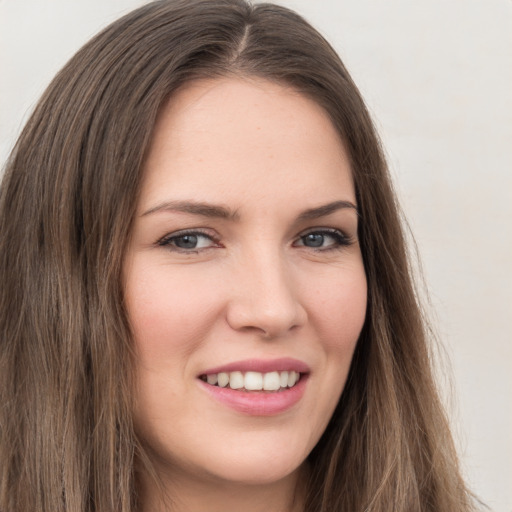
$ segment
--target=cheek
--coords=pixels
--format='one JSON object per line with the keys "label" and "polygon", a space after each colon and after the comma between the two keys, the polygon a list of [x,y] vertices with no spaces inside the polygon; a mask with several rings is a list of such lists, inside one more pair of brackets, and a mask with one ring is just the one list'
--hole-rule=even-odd
{"label": "cheek", "polygon": [[331,279],[325,279],[316,290],[310,304],[310,315],[320,334],[324,346],[327,351],[341,351],[345,356],[349,351],[351,356],[365,320],[367,304],[367,284],[364,270],[362,266],[347,272],[340,272]]}
{"label": "cheek", "polygon": [[155,364],[167,364],[171,361],[175,362],[180,359],[180,354],[185,355],[194,349],[211,327],[217,317],[217,312],[220,307],[215,287],[208,286],[208,282],[188,272],[170,272],[169,267],[163,265],[155,268],[133,268],[130,279],[128,279],[125,293],[128,313],[135,339],[139,349],[141,358],[147,362],[151,361]]}
{"label": "cheek", "polygon": [[367,296],[367,281],[362,265],[346,269],[336,269],[328,276],[318,281],[309,303],[309,318],[314,334],[318,337],[317,354],[319,371],[312,373],[316,391],[310,407],[309,426],[313,433],[311,449],[321,436],[330,420],[344,388],[351,364],[355,348],[366,316]]}

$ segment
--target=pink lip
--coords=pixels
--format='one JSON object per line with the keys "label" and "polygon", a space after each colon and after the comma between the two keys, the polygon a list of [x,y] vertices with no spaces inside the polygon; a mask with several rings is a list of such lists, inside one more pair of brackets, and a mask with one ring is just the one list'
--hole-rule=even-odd
{"label": "pink lip", "polygon": [[201,375],[215,374],[223,372],[228,373],[234,371],[239,371],[243,372],[252,371],[263,373],[266,373],[274,371],[295,371],[301,373],[309,373],[310,369],[307,364],[299,360],[292,358],[281,358],[271,360],[253,359],[234,362],[221,366],[208,369],[202,372]]}
{"label": "pink lip", "polygon": [[227,373],[235,371],[247,372],[252,371],[263,373],[275,371],[295,371],[301,374],[299,382],[291,388],[275,392],[237,390],[210,385],[206,382],[198,378],[199,385],[212,397],[219,402],[243,414],[258,416],[270,416],[282,413],[294,406],[303,396],[307,383],[310,371],[310,367],[305,363],[299,360],[291,358],[281,358],[271,360],[253,359],[234,362],[205,370],[199,376],[203,375],[216,374],[223,372]]}
{"label": "pink lip", "polygon": [[238,412],[249,415],[258,416],[270,416],[279,414],[288,410],[300,400],[304,393],[308,379],[308,375],[302,375],[298,383],[291,388],[276,392],[254,391],[244,391],[210,385],[202,380],[198,379],[199,385],[209,393],[214,399]]}

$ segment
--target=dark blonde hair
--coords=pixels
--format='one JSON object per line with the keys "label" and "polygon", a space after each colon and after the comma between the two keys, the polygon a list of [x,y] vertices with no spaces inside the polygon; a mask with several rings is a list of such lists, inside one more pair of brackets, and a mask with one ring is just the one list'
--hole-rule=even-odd
{"label": "dark blonde hair", "polygon": [[149,464],[132,425],[134,349],[123,301],[121,270],[153,127],[161,106],[181,86],[197,79],[225,76],[254,76],[289,85],[321,105],[330,117],[350,155],[360,214],[359,234],[368,284],[368,310],[344,392],[328,427],[309,457],[310,474],[306,511],[453,512],[473,510],[471,497],[461,479],[449,430],[432,378],[428,334],[414,289],[398,209],[380,144],[361,96],[335,51],[310,25],[292,11],[270,4],[249,5],[245,0],[180,0],[153,2],[121,18],[85,45],[53,80],[24,129],[7,164],[0,194],[0,506],[1,512],[128,511],[137,510],[137,467]]}

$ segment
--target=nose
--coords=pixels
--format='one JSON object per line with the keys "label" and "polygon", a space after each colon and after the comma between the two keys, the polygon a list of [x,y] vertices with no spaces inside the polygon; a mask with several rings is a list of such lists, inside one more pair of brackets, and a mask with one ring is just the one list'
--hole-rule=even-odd
{"label": "nose", "polygon": [[228,305],[227,314],[228,324],[236,331],[253,332],[267,339],[271,339],[283,336],[291,331],[304,325],[307,318],[307,313],[299,298],[297,283],[285,261],[277,255],[265,256],[252,254],[247,256],[240,264],[233,278],[231,299]]}

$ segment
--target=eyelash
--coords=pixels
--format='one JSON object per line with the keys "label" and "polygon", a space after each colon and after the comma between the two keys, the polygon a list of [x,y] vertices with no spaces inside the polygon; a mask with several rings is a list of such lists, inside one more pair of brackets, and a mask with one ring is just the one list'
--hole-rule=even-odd
{"label": "eyelash", "polygon": [[[209,233],[197,229],[195,230],[189,230],[181,231],[167,235],[157,242],[158,246],[167,248],[172,251],[187,254],[195,254],[203,250],[219,247],[220,241]],[[343,249],[353,243],[352,239],[341,231],[336,229],[316,228],[300,235],[294,243],[294,247],[303,247],[311,249],[315,251],[324,252]],[[207,238],[215,245],[209,247],[189,248],[183,248],[175,245],[176,241],[188,236],[190,237]],[[320,235],[324,237],[331,237],[335,242],[327,247],[311,247],[304,244],[304,239],[310,235]],[[297,245],[298,241],[302,241],[301,245]]]}
{"label": "eyelash", "polygon": [[305,233],[300,235],[297,239],[302,241],[309,235],[320,235],[324,237],[328,236],[334,239],[334,243],[326,247],[310,247],[303,244],[299,247],[306,247],[312,249],[316,251],[323,251],[323,252],[343,249],[344,248],[352,244],[353,240],[348,236],[341,231],[337,229],[319,228],[315,228],[317,229],[312,229]]}
{"label": "eyelash", "polygon": [[[188,230],[176,232],[165,236],[157,242],[158,246],[164,247],[172,251],[188,254],[193,254],[197,253],[201,250],[212,248],[219,245],[220,241],[209,233],[197,229],[193,230]],[[176,240],[186,237],[186,236],[208,238],[215,246],[203,248],[181,248],[175,245]]]}

